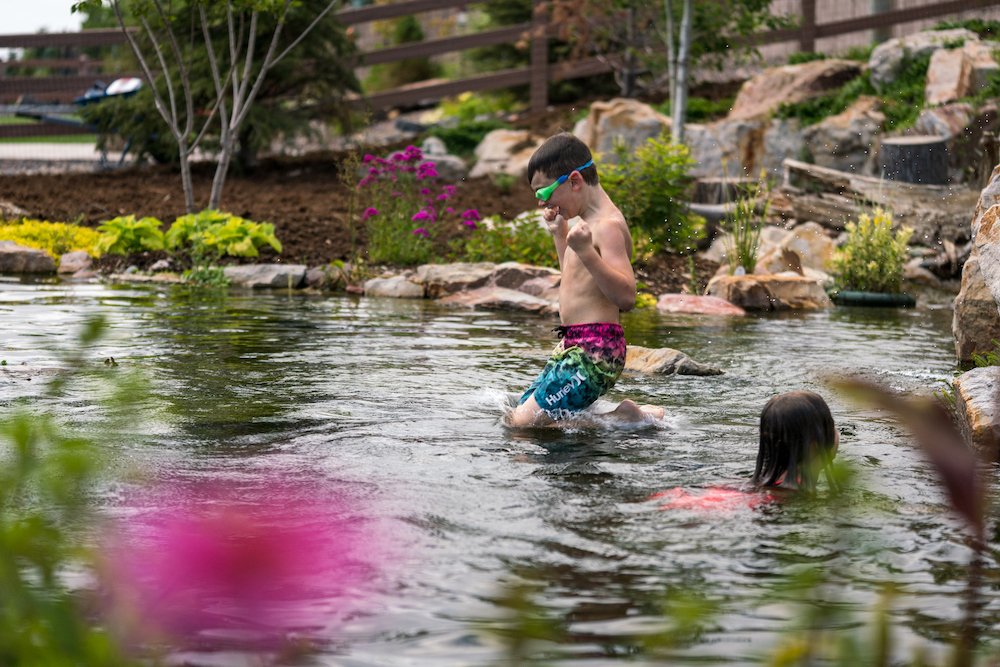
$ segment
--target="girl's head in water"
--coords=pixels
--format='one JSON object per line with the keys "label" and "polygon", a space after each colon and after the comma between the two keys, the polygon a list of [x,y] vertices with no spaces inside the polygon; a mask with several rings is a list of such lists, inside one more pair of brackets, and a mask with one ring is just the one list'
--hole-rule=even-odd
{"label": "girl's head in water", "polygon": [[815,489],[820,470],[827,470],[837,451],[839,439],[830,410],[823,398],[816,393],[805,391],[795,391],[777,395],[771,398],[763,409],[760,419],[760,441],[753,482],[757,487],[778,487],[811,491]]}

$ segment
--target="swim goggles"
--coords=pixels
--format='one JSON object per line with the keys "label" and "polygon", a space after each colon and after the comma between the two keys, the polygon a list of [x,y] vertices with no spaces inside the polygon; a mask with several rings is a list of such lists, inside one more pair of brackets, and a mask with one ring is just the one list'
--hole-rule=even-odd
{"label": "swim goggles", "polygon": [[556,181],[549,185],[535,191],[535,195],[536,199],[547,202],[558,187],[565,182],[574,171],[580,171],[595,164],[592,159],[585,164],[575,169],[570,172],[559,177]]}

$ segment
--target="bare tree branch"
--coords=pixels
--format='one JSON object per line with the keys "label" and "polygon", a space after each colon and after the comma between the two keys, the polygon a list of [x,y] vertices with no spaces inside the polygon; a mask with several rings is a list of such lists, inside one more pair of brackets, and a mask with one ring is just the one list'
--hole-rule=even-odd
{"label": "bare tree branch", "polygon": [[332,0],[322,12],[318,14],[305,30],[283,51],[273,60],[272,65],[276,64],[281,60],[303,40],[326,15],[338,4],[339,0]]}

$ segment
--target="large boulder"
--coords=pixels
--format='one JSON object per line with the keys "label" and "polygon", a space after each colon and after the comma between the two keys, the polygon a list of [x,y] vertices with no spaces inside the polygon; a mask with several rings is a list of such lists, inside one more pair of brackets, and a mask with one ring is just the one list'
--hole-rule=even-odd
{"label": "large boulder", "polygon": [[248,288],[278,288],[295,289],[304,284],[307,270],[306,265],[290,264],[252,264],[246,265],[227,266],[224,270],[225,276],[233,286]]}
{"label": "large boulder", "polygon": [[972,232],[975,251],[980,257],[980,267],[984,281],[996,302],[1000,304],[1000,219],[1000,169],[1000,165],[994,169],[989,183],[980,195],[972,223]]}
{"label": "large boulder", "polygon": [[902,70],[905,60],[917,58],[942,49],[947,45],[963,42],[978,42],[978,34],[966,29],[951,29],[949,30],[920,32],[888,40],[874,49],[868,63],[872,83],[879,91],[896,79]]}
{"label": "large boulder", "polygon": [[687,355],[677,350],[669,348],[646,348],[641,346],[629,345],[626,354],[625,371],[637,374],[710,376],[724,374],[721,369],[697,362],[692,359]]}
{"label": "large boulder", "polygon": [[[757,272],[776,273],[792,270],[803,274],[806,268],[824,272],[828,270],[836,248],[836,243],[826,232],[824,227],[814,222],[807,222],[797,226],[786,233],[770,251],[761,255],[756,268],[763,270]],[[789,253],[794,253],[794,259],[790,261]],[[797,262],[797,267],[791,263],[791,261]]]}
{"label": "large boulder", "polygon": [[832,303],[820,283],[816,280],[793,274],[770,274],[768,275],[716,276],[710,281],[706,289],[707,295],[720,297],[747,310],[811,310],[831,307]]}
{"label": "large boulder", "polygon": [[805,147],[797,119],[756,119],[721,120],[706,124],[690,124],[686,126],[686,141],[695,164],[690,171],[696,177],[716,176],[741,177],[750,176],[756,178],[763,169],[773,176],[781,175],[784,158],[798,158]]}
{"label": "large boulder", "polygon": [[771,115],[783,103],[792,104],[821,96],[839,88],[859,75],[863,69],[859,63],[845,60],[825,59],[794,65],[785,65],[766,69],[743,84],[727,118],[731,120],[744,120]]}
{"label": "large boulder", "polygon": [[541,143],[541,139],[524,130],[497,129],[489,132],[475,149],[476,163],[469,175],[472,178],[496,174],[506,174],[522,179],[526,177],[528,160]]}
{"label": "large boulder", "polygon": [[0,274],[8,273],[12,274],[29,273],[56,273],[56,264],[53,258],[45,252],[41,250],[20,245],[12,241],[0,241]]}
{"label": "large boulder", "polygon": [[961,429],[968,442],[980,452],[984,459],[995,463],[1000,457],[1000,399],[1000,367],[990,366],[970,370],[957,378],[954,383],[957,411]]}
{"label": "large boulder", "polygon": [[970,362],[973,354],[986,352],[993,348],[992,340],[1000,340],[1000,311],[995,300],[981,275],[979,255],[974,252],[964,264],[962,275],[961,289],[955,300],[952,329],[955,340],[956,355],[961,362]]}
{"label": "large boulder", "polygon": [[661,294],[658,300],[656,307],[659,312],[674,314],[690,314],[724,316],[745,316],[747,311],[719,297],[687,294]]}
{"label": "large boulder", "polygon": [[428,298],[439,298],[471,288],[482,286],[493,273],[496,265],[490,262],[473,263],[428,264],[419,266],[415,275],[411,278],[412,282],[422,286]]}
{"label": "large boulder", "polygon": [[602,161],[615,161],[615,145],[622,145],[630,152],[643,145],[648,139],[658,137],[671,128],[671,120],[647,104],[631,99],[617,98],[604,102],[600,101],[592,104],[587,116],[576,124],[573,131],[575,135],[586,143],[594,152],[599,153]]}
{"label": "large boulder", "polygon": [[998,70],[998,65],[993,55],[993,51],[996,45],[975,41],[967,41],[961,48],[943,49],[935,50],[930,60],[925,88],[925,100],[928,105],[938,105],[951,102],[970,96],[987,85],[990,79]]}
{"label": "large boulder", "polygon": [[58,269],[58,274],[74,274],[80,271],[85,271],[90,269],[92,265],[92,259],[86,251],[75,251],[64,253],[60,258]]}
{"label": "large boulder", "polygon": [[885,119],[884,114],[879,111],[880,101],[876,97],[864,96],[859,98],[844,111],[807,128],[802,133],[806,148],[816,164],[842,171],[861,173],[874,173],[875,156],[878,148],[878,138],[881,133]]}
{"label": "large boulder", "polygon": [[448,153],[445,143],[439,137],[431,136],[425,140],[421,146],[424,161],[434,162],[438,174],[444,181],[455,182],[464,179],[470,171],[464,160]]}

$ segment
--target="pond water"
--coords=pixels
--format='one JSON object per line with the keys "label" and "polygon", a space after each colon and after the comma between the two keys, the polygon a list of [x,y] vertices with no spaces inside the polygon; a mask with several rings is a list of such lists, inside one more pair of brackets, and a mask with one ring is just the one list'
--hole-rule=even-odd
{"label": "pond water", "polygon": [[[112,326],[92,360],[114,357],[122,368],[141,368],[151,380],[153,396],[126,441],[107,444],[120,471],[143,470],[154,479],[261,479],[274,470],[351,488],[390,554],[373,571],[365,607],[325,627],[320,665],[475,665],[500,663],[509,650],[502,631],[512,623],[505,601],[515,584],[528,584],[531,598],[560,631],[558,639],[535,647],[549,664],[644,664],[643,641],[665,629],[664,604],[692,594],[719,605],[702,632],[675,651],[670,662],[757,663],[804,613],[776,584],[808,564],[824,566],[834,582],[817,594],[837,604],[844,633],[868,636],[866,614],[886,581],[899,589],[892,606],[899,654],[907,657],[915,644],[938,642],[954,633],[969,552],[962,532],[910,438],[884,415],[853,405],[822,382],[830,374],[859,373],[898,389],[928,392],[955,374],[950,310],[942,307],[895,311],[839,308],[825,312],[718,319],[629,312],[623,321],[630,344],[673,347],[726,371],[716,377],[623,377],[610,396],[665,406],[666,428],[588,429],[565,432],[511,432],[499,423],[505,392],[521,391],[540,369],[554,342],[549,319],[512,313],[455,311],[426,302],[310,296],[294,293],[199,295],[179,289],[7,282],[0,283],[0,355],[11,368],[53,366],[86,313],[103,312]],[[753,471],[759,410],[776,391],[814,389],[828,398],[841,434],[840,458],[854,465],[858,480],[845,505],[830,509],[823,499],[720,511],[664,510],[650,495],[668,489],[741,484]],[[192,664],[246,664],[246,654],[200,648],[177,653]],[[38,383],[0,378],[0,407],[26,396],[40,398]],[[59,405],[59,412],[86,424],[95,399],[82,391]],[[987,635],[1000,633],[1000,600],[989,602]],[[121,487],[109,483],[100,503],[114,514]]]}

